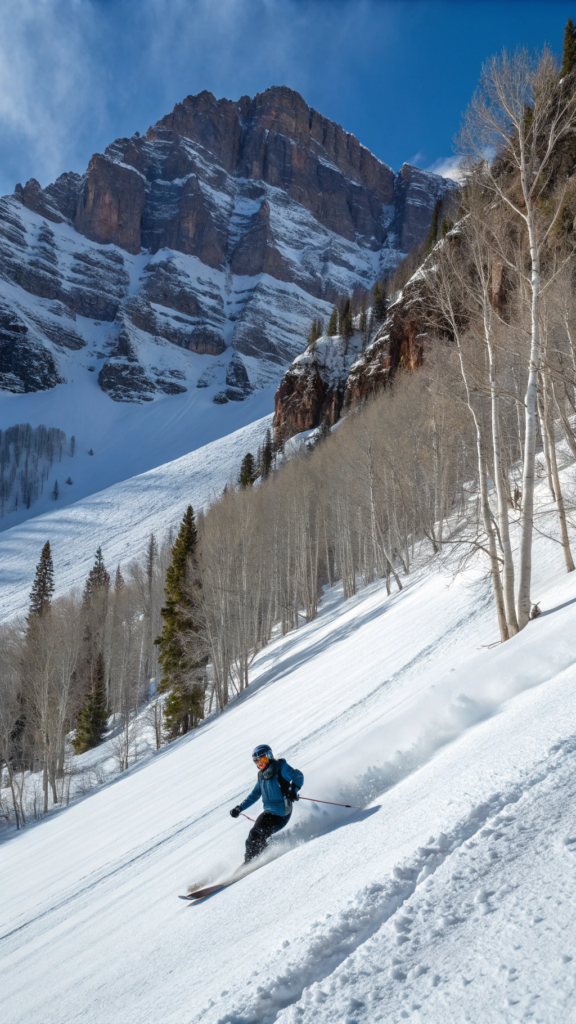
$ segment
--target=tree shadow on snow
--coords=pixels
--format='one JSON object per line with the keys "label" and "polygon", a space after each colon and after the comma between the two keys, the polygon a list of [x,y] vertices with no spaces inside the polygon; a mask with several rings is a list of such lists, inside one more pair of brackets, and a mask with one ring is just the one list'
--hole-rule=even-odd
{"label": "tree shadow on snow", "polygon": [[557,612],[575,603],[576,603],[576,597],[559,605],[541,612],[539,617],[543,617]]}
{"label": "tree shadow on snow", "polygon": [[[277,682],[302,665],[309,662],[329,648],[346,641],[360,629],[388,613],[399,599],[405,598],[410,586],[405,585],[402,591],[389,596],[385,602],[353,617],[349,623],[335,631],[330,631],[313,643],[305,643],[302,627],[283,638],[282,653],[270,651],[267,659],[273,663],[262,674],[258,680],[251,683],[248,688],[230,702],[228,708],[236,707],[270,682]],[[319,628],[327,624],[327,619],[317,619]],[[302,649],[289,653],[291,647]],[[266,661],[265,653],[261,658]]]}

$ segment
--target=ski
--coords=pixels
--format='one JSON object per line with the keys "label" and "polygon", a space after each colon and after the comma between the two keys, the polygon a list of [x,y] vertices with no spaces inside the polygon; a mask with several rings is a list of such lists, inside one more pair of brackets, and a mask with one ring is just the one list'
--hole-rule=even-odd
{"label": "ski", "polygon": [[180,895],[179,898],[192,902],[204,898],[233,884],[233,882],[225,882],[203,888],[186,895]]}

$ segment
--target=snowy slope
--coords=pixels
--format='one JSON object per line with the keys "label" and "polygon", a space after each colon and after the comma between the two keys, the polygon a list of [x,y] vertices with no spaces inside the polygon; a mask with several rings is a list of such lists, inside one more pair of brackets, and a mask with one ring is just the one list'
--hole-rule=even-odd
{"label": "snowy slope", "polygon": [[[344,604],[336,590],[328,595],[317,620],[268,646],[254,662],[249,690],[228,711],[82,802],[11,839],[0,850],[0,874],[7,894],[0,911],[3,1017],[7,1024],[69,1024],[81,1019],[91,1024],[224,1024],[309,1021],[320,1022],[510,1022],[523,1019],[559,1024],[575,1021],[576,717],[574,713],[576,574],[562,575],[558,545],[540,536],[537,543],[535,592],[544,613],[505,646],[484,647],[497,639],[487,586],[430,574],[412,580],[402,593],[389,596],[376,584]],[[250,749],[263,740],[306,773],[303,794],[359,804],[357,813],[299,802],[291,824],[259,870],[199,906],[187,906],[175,898],[189,885],[222,877],[241,860],[248,821],[227,814],[253,783]]]}
{"label": "snowy slope", "polygon": [[[62,381],[43,390],[18,393],[0,388],[0,431],[19,423],[57,427],[76,439],[75,455],[54,464],[41,497],[28,509],[20,502],[16,510],[11,505],[0,519],[0,532],[52,508],[51,490],[58,479],[61,507],[183,455],[260,418],[273,409],[273,395],[285,365],[243,356],[243,365],[254,390],[229,402],[225,398],[232,362],[239,357],[230,346],[216,355],[187,349],[185,339],[176,344],[161,335],[160,331],[184,330],[182,314],[155,309],[163,324],[153,335],[117,318],[111,322],[71,312],[65,303],[31,293],[0,276],[0,310],[12,310],[18,321],[20,336],[26,339],[24,351],[49,353]],[[128,301],[135,299],[152,268],[170,259],[190,288],[202,292],[204,304],[212,302],[229,317],[223,330],[228,343],[234,323],[242,319],[244,306],[257,291],[270,328],[295,353],[303,349],[310,318],[331,308],[325,303],[312,302],[295,284],[269,281],[266,275],[238,280],[203,265],[197,258],[164,250],[152,257],[148,254],[132,256],[113,247],[89,242],[65,224],[55,225],[53,249],[61,278],[62,296],[75,295],[82,309],[95,294],[113,295],[118,268],[105,266],[107,257],[116,256],[122,263],[120,294]],[[104,367],[121,363],[115,353],[121,330],[128,333],[138,360],[129,359],[121,372],[136,374],[137,388],[130,401],[115,401],[99,385],[99,376]],[[44,219],[11,201],[28,248],[35,254]],[[94,278],[78,281],[76,261],[87,260]],[[18,261],[18,246],[14,246],[13,263],[20,270],[27,264]],[[210,311],[202,306],[200,319],[206,326]],[[180,393],[166,393],[165,388],[178,389]],[[63,486],[68,477],[74,483]]]}
{"label": "snowy slope", "polygon": [[[160,541],[166,537],[170,528],[177,528],[189,503],[198,511],[220,495],[225,485],[232,480],[236,481],[243,456],[249,451],[256,453],[272,420],[269,414],[232,433],[145,473],[133,476],[64,508],[58,507],[52,511],[28,520],[0,534],[0,621],[26,609],[32,579],[42,546],[49,539],[53,554],[57,595],[76,587],[81,588],[94,558],[95,549],[101,544],[106,563],[112,571],[119,562],[124,565],[142,554],[152,531]],[[153,428],[155,420],[150,420],[150,440],[154,440]],[[202,426],[210,438],[210,422]],[[76,463],[76,457],[64,459],[64,463]],[[113,446],[113,429],[107,441]]]}
{"label": "snowy slope", "polygon": [[[21,502],[17,509],[9,508],[0,519],[0,532],[55,508],[51,495],[55,480],[59,485],[58,508],[62,508],[103,489],[182,456],[243,427],[272,411],[274,388],[261,389],[242,402],[215,405],[211,399],[221,385],[214,383],[208,388],[191,388],[184,394],[162,396],[147,404],[114,403],[98,386],[95,374],[86,369],[92,360],[85,354],[75,353],[75,368],[68,383],[59,385],[52,390],[22,395],[0,392],[0,430],[18,423],[29,423],[34,427],[44,424],[64,430],[69,440],[73,434],[76,439],[75,453],[71,458],[68,445],[61,462],[54,462],[42,495],[27,509]],[[210,357],[181,353],[204,366]],[[72,486],[63,485],[68,476],[73,480]]]}

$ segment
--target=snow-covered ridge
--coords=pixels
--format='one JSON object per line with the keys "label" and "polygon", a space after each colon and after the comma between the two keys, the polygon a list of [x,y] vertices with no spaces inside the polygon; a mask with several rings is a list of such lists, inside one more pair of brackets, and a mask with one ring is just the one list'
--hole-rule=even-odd
{"label": "snow-covered ridge", "polygon": [[[272,408],[271,397],[285,370],[301,352],[312,320],[327,317],[336,298],[359,287],[370,288],[376,277],[395,269],[416,235],[426,234],[436,197],[453,195],[454,183],[405,165],[397,176],[348,133],[311,110],[296,92],[279,88],[233,103],[203,93],[187,99],[142,138],[120,139],[92,159],[85,175],[64,174],[44,189],[33,179],[0,202],[0,429],[20,423],[45,424],[77,438],[77,460],[63,478],[73,480],[73,490],[60,489],[60,501],[71,501],[181,455],[256,418]],[[31,514],[44,512],[55,478]],[[113,406],[139,406],[133,417]],[[20,505],[9,523],[20,521],[24,513]],[[113,424],[116,431],[113,453],[109,443]],[[91,449],[96,453],[92,464],[83,458]],[[147,429],[153,423],[163,443]]]}
{"label": "snow-covered ridge", "polygon": [[[360,285],[369,288],[376,276],[395,268],[417,235],[425,235],[435,199],[452,195],[454,183],[405,165],[397,176],[348,134],[307,107],[300,96],[287,88],[273,88],[251,100],[217,101],[209,92],[187,98],[141,138],[119,139],[93,158],[84,176],[65,174],[44,190],[33,179],[3,203],[0,212],[0,276],[32,295],[60,301],[74,313],[120,324],[120,345],[110,347],[99,383],[117,400],[148,400],[158,392],[174,393],[175,385],[139,366],[139,331],[201,353],[217,355],[231,344],[238,353],[280,366],[288,364],[301,349],[302,319],[326,314],[325,304]],[[19,358],[4,377],[4,387],[27,391],[55,385],[59,375],[57,354],[45,349],[41,315]],[[191,259],[210,269],[214,287],[210,298],[198,285],[198,270]],[[239,277],[254,280],[252,295],[236,283]],[[172,312],[172,325],[157,315],[157,304]],[[37,224],[25,224],[27,210],[40,218]],[[294,146],[303,152],[296,160],[289,155]],[[298,286],[286,292],[279,283]],[[249,384],[260,387],[257,373]],[[71,245],[86,251],[67,252]]]}

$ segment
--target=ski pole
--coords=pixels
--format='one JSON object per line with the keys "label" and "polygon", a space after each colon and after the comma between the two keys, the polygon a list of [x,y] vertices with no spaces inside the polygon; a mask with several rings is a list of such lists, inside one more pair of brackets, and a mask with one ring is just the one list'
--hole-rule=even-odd
{"label": "ski pole", "polygon": [[307,800],[311,802],[329,804],[335,806],[339,806],[351,809],[361,809],[363,808],[352,805],[323,800],[319,800],[314,798],[308,798],[300,795],[299,799],[303,800]]}
{"label": "ski pole", "polygon": [[243,812],[240,812],[242,816],[246,817],[249,820],[253,822],[256,820],[247,815]]}

